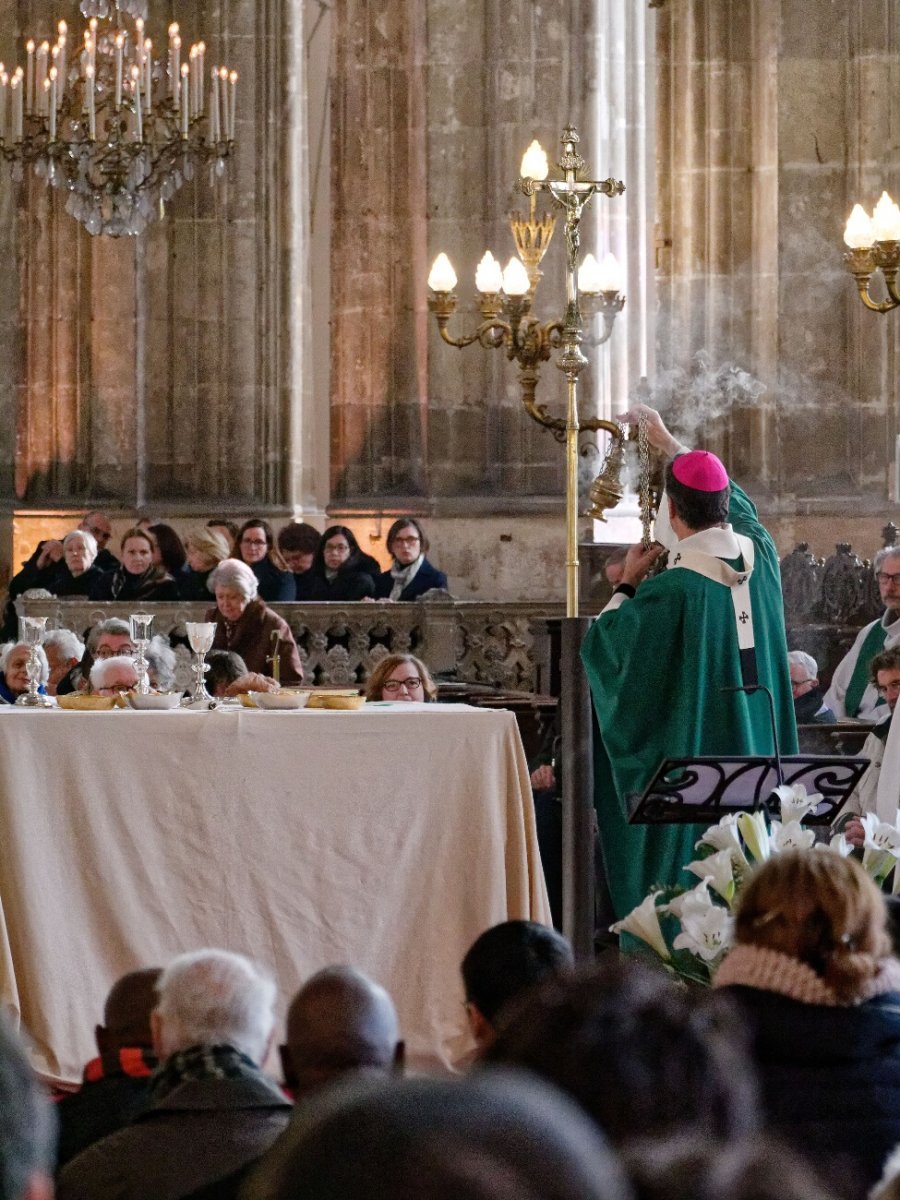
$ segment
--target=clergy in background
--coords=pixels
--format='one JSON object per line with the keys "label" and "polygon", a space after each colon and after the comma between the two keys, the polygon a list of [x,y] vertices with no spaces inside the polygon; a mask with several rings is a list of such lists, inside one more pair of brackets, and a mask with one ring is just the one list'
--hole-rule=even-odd
{"label": "clergy in background", "polygon": [[655,410],[639,405],[622,419],[633,424],[643,414],[650,443],[669,458],[656,533],[670,551],[667,570],[646,579],[663,545],[630,548],[622,581],[586,636],[582,651],[600,728],[595,785],[600,835],[614,908],[620,919],[639,903],[653,885],[687,884],[681,868],[696,857],[694,847],[703,827],[628,825],[631,803],[641,795],[666,757],[772,755],[774,739],[765,695],[722,690],[759,683],[772,691],[780,751],[797,753],[797,737],[788,667],[779,563],[776,548],[746,494],[731,481],[717,456],[703,451],[686,451],[668,431]]}

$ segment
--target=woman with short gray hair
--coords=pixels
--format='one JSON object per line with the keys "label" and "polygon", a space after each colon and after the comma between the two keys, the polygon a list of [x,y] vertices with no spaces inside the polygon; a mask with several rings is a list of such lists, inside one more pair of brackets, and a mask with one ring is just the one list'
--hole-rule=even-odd
{"label": "woman with short gray hair", "polygon": [[[27,668],[31,647],[23,643],[12,643],[5,648],[0,659],[0,703],[15,704],[18,697],[28,691],[29,683]],[[49,667],[46,654],[42,646],[37,646],[36,650],[40,669],[38,680],[40,693],[45,695],[45,686],[49,677]]]}
{"label": "woman with short gray hair", "polygon": [[216,607],[206,614],[206,621],[215,621],[217,627],[212,649],[233,651],[243,659],[249,672],[264,675],[273,675],[273,660],[276,655],[280,666],[280,683],[295,684],[302,682],[303,670],[298,649],[289,625],[258,596],[256,576],[249,566],[235,559],[226,559],[211,574],[208,582],[216,597]]}

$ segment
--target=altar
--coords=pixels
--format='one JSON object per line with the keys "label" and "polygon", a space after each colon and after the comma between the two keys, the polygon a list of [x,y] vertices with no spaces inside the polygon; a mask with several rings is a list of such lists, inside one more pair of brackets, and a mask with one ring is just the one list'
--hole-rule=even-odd
{"label": "altar", "polygon": [[511,917],[551,921],[537,848],[527,765],[513,714],[454,705],[403,705],[349,711],[82,712],[0,708],[0,996],[32,1040],[33,1065],[49,1078],[73,1082],[94,1052],[93,1035],[110,984],[126,970],[162,964],[186,950],[212,945],[248,954],[273,971],[279,986],[279,1027],[290,998],[311,973],[329,964],[351,963],[385,985],[397,1005],[412,1067],[449,1066],[470,1049],[458,965],[468,946],[486,927]]}

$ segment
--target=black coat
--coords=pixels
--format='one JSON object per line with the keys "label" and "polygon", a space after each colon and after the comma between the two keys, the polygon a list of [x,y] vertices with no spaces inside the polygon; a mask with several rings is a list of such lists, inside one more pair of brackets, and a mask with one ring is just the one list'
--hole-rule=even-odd
{"label": "black coat", "polygon": [[184,600],[209,602],[213,593],[207,588],[207,582],[212,570],[200,572],[188,568],[176,577],[176,582],[178,590],[178,598]]}
{"label": "black coat", "polygon": [[130,1124],[91,1146],[75,1158],[62,1170],[57,1187],[58,1200],[118,1200],[125,1195],[130,1200],[176,1200],[260,1157],[287,1125],[291,1107],[273,1083],[260,1076],[259,1080],[218,1078],[183,1083],[162,1101],[154,1103]]}
{"label": "black coat", "polygon": [[290,602],[295,600],[296,596],[294,576],[291,572],[281,570],[272,563],[270,559],[265,558],[257,562],[249,564],[257,579],[259,596],[267,602]]}
{"label": "black coat", "polygon": [[116,571],[102,573],[90,592],[90,599],[98,601],[169,601],[178,599],[178,589],[175,580],[167,573],[161,574],[155,566],[140,575],[135,575],[122,568]]}
{"label": "black coat", "polygon": [[323,568],[317,564],[306,574],[311,577],[304,598],[313,601],[358,601],[374,595],[375,584],[371,575],[361,568],[358,556],[351,555],[349,559],[341,566],[332,580],[328,579]]}
{"label": "black coat", "polygon": [[[432,589],[447,589],[448,583],[446,575],[435,567],[425,558],[412,580],[402,591],[399,598],[400,601],[412,601]],[[375,599],[389,598],[393,587],[394,581],[389,569],[379,575],[375,583]]]}
{"label": "black coat", "polygon": [[760,1071],[766,1120],[772,1131],[806,1157],[833,1191],[847,1200],[861,1200],[879,1179],[886,1156],[900,1143],[900,993],[883,994],[857,1006],[831,1007],[801,1003],[762,989],[731,985],[721,990],[732,995],[747,1016],[753,1056]]}

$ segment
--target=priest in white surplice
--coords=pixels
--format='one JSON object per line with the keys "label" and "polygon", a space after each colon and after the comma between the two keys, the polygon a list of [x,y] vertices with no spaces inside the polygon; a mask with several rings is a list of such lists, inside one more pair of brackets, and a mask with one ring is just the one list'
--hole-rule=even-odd
{"label": "priest in white surplice", "polygon": [[855,719],[863,721],[877,721],[888,713],[886,703],[869,680],[868,673],[869,664],[877,653],[900,643],[900,548],[886,547],[876,553],[874,567],[881,597],[886,609],[882,617],[866,626],[859,633],[853,645],[835,670],[830,687],[825,696],[825,703],[834,713],[837,720]]}

